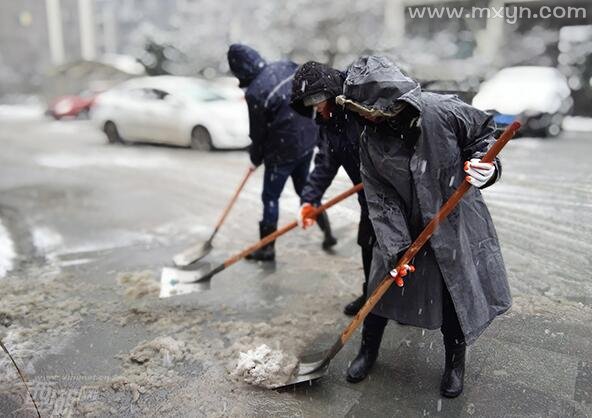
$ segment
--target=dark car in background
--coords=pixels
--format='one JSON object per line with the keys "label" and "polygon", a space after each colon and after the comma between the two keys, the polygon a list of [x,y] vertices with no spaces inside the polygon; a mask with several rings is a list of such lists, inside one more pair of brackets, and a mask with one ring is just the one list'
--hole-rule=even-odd
{"label": "dark car in background", "polygon": [[569,86],[565,77],[557,69],[550,67],[526,66],[504,68],[482,84],[472,103],[475,107],[493,114],[499,130],[503,129],[515,120],[520,120],[523,125],[521,136],[535,136],[548,137],[557,136],[561,131],[564,117],[570,113],[573,103]]}

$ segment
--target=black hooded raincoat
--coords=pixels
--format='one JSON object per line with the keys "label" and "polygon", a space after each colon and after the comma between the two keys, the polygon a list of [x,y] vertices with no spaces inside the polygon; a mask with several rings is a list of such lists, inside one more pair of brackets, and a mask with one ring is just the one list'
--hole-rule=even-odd
{"label": "black hooded raincoat", "polygon": [[[377,238],[369,288],[369,292],[373,291],[389,270],[395,266],[398,258],[434,216],[465,178],[464,161],[483,156],[494,142],[491,118],[486,114],[466,104],[455,96],[422,92],[418,83],[407,77],[387,58],[362,57],[349,68],[343,92],[348,99],[372,108],[390,112],[401,100],[416,109],[420,118],[416,122],[420,132],[412,149],[404,147],[400,138],[384,124],[367,126],[361,137],[361,170],[371,219]],[[441,223],[428,243],[415,259],[416,272],[408,275],[403,288],[392,286],[372,313],[408,324],[430,329],[439,328],[442,323],[442,285],[446,285],[452,299],[467,343],[473,343],[495,317],[507,311],[511,305],[510,291],[500,247],[491,217],[479,189],[472,187],[454,211]],[[502,173],[499,159],[496,163],[497,180]]]}

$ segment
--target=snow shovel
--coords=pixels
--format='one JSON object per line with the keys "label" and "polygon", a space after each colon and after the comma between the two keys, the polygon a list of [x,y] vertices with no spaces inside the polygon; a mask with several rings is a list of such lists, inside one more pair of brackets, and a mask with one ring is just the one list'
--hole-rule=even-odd
{"label": "snow shovel", "polygon": [[[306,359],[302,359],[291,380],[274,388],[275,389],[307,381],[311,381],[319,378],[326,374],[330,362],[349,340],[354,332],[393,283],[400,287],[404,285],[403,277],[408,274],[406,267],[431,237],[437,227],[450,213],[456,206],[472,185],[465,180],[443,206],[405,253],[398,262],[395,269],[397,273],[393,278],[389,273],[369,297],[359,312],[341,334],[330,350],[310,356]],[[483,162],[492,162],[501,150],[516,133],[521,126],[520,122],[513,122],[503,133],[482,159]]]}
{"label": "snow shovel", "polygon": [[215,227],[213,232],[209,238],[205,243],[195,245],[178,254],[173,257],[174,264],[178,267],[185,267],[196,262],[208,254],[213,249],[212,242],[217,233],[230,211],[251,174],[255,171],[255,167],[249,167],[249,168],[229,202],[225,208]]}
{"label": "snow shovel", "polygon": [[[203,274],[192,272],[183,272],[177,269],[164,268],[161,277],[161,298],[167,297],[192,291],[199,291],[209,289],[209,283],[212,277],[252,253],[266,245],[274,241],[279,237],[297,227],[298,223],[294,221],[277,230],[256,243],[231,257],[215,268],[208,271]],[[317,215],[352,195],[357,193],[363,189],[363,185],[360,183],[331,199],[317,208],[316,209]],[[181,286],[184,289],[177,289]],[[199,270],[204,270],[203,266]]]}

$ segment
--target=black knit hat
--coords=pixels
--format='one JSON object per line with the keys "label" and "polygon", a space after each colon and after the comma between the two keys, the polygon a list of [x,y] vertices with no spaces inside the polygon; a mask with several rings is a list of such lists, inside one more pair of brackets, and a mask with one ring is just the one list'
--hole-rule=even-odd
{"label": "black knit hat", "polygon": [[298,68],[294,76],[292,87],[292,94],[291,105],[295,111],[304,116],[310,117],[312,114],[311,104],[330,99],[342,94],[345,77],[343,73],[328,66],[314,61],[309,61]]}

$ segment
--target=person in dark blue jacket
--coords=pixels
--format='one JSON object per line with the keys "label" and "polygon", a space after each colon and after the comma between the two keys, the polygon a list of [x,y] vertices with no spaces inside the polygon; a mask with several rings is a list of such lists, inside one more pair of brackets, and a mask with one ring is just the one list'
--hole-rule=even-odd
{"label": "person in dark blue jacket", "polygon": [[[300,224],[306,227],[314,222],[310,217],[313,207],[319,205],[322,197],[334,179],[340,167],[343,167],[354,185],[362,182],[360,171],[359,144],[360,129],[356,121],[358,116],[336,105],[334,99],[342,93],[345,74],[326,65],[311,61],[304,64],[296,72],[292,86],[292,107],[299,113],[307,117],[316,109],[316,122],[320,126],[319,139],[319,151],[315,157],[315,167],[309,177],[301,195]],[[372,258],[372,250],[375,238],[364,193],[357,193],[361,211],[358,233],[358,243],[361,247],[364,275],[363,294],[345,307],[344,314],[355,315],[365,302],[367,286]]]}
{"label": "person in dark blue jacket", "polygon": [[[262,197],[263,205],[263,217],[260,223],[260,237],[262,238],[276,231],[279,215],[279,199],[287,180],[291,177],[295,191],[300,196],[309,173],[311,160],[318,138],[318,130],[313,120],[297,114],[290,106],[290,99],[292,80],[298,65],[290,61],[266,62],[257,51],[245,45],[233,43],[228,50],[228,60],[231,71],[238,78],[240,87],[246,90],[245,95],[249,112],[251,145],[249,149],[251,162],[256,167],[264,163],[265,169]],[[328,219],[325,214],[319,221],[319,225],[324,232],[323,248],[329,248],[337,243],[332,235]],[[275,259],[274,243],[271,243],[253,254],[250,259],[265,261],[271,261]]]}

